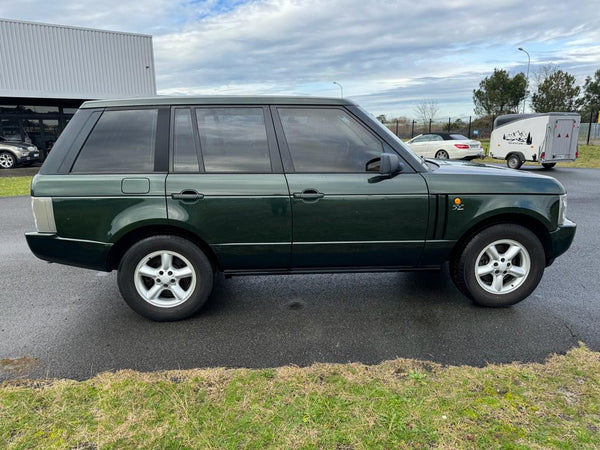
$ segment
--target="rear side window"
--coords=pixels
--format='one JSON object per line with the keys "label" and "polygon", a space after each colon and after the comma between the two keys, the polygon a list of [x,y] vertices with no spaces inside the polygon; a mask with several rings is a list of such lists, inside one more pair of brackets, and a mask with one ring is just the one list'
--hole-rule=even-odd
{"label": "rear side window", "polygon": [[158,109],[144,109],[142,110],[123,110],[105,111],[100,118],[91,132],[83,146],[72,169],[72,173],[137,173],[152,172],[154,168],[154,157]]}
{"label": "rear side window", "polygon": [[271,172],[271,165],[263,109],[248,107],[234,108],[199,108],[195,109],[200,139],[200,144],[204,166],[206,172],[225,172],[260,173]]}

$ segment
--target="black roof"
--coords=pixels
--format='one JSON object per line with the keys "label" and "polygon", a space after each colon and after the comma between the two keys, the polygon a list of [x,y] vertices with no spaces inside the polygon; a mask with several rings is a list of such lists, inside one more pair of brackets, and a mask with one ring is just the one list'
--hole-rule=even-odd
{"label": "black roof", "polygon": [[340,105],[353,106],[357,104],[345,98],[333,98],[298,96],[214,96],[192,97],[155,96],[157,97],[139,98],[117,99],[87,101],[80,106],[84,109],[91,108],[142,106],[196,105],[223,105],[240,104],[263,105],[277,104],[294,105]]}
{"label": "black roof", "polygon": [[430,133],[424,133],[424,135],[437,135],[441,136],[444,140],[456,140],[451,136],[456,135],[460,135],[460,133],[456,133],[436,132],[432,132]]}

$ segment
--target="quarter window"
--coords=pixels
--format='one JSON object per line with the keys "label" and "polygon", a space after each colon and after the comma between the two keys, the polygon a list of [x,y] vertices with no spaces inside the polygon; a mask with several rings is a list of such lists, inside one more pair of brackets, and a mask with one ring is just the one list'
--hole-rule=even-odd
{"label": "quarter window", "polygon": [[85,142],[72,169],[73,173],[137,173],[152,172],[154,168],[154,154],[158,109],[145,109],[143,110],[125,110],[105,111],[98,121]]}
{"label": "quarter window", "polygon": [[383,151],[382,143],[357,122],[350,117],[344,110],[335,108],[278,108],[279,115],[294,167],[296,172],[349,172],[354,173],[367,171],[367,163],[373,159],[379,157]]}
{"label": "quarter window", "polygon": [[196,113],[202,155],[206,172],[234,172],[257,173],[271,172],[271,163],[265,125],[264,114],[262,108],[197,108]]}

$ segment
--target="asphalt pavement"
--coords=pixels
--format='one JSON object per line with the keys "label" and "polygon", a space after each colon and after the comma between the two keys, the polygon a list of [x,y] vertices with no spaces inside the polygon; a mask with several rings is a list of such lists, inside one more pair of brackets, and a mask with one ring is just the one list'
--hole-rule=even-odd
{"label": "asphalt pavement", "polygon": [[542,361],[551,353],[563,353],[582,342],[600,352],[600,274],[596,257],[600,248],[600,170],[563,168],[547,171],[529,167],[524,170],[553,175],[568,188],[568,216],[579,225],[572,248],[547,269],[539,287],[528,299],[508,309],[478,308],[455,289],[445,267],[441,272],[239,277],[228,280],[218,276],[212,298],[198,316],[175,323],[153,323],[137,315],[127,307],[118,292],[115,272],[110,274],[46,263],[37,259],[30,253],[22,233],[34,229],[29,197],[0,198],[0,379],[23,377],[54,377],[84,379],[106,370],[131,369],[143,371],[205,367],[273,367],[290,364],[303,366],[318,362],[375,364],[395,357],[416,358],[454,365],[478,365],[516,361]]}

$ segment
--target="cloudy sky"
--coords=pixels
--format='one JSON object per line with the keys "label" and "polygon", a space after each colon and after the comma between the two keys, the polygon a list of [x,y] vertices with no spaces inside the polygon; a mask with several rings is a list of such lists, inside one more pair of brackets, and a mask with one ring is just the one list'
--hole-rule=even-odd
{"label": "cloudy sky", "polygon": [[534,85],[535,75],[541,66],[551,63],[575,75],[579,83],[600,68],[600,0],[550,2],[546,0],[219,0],[196,1],[186,0],[63,0],[52,2],[45,0],[0,1],[0,18],[105,29],[153,35],[158,93],[180,95],[209,94],[248,94],[340,96],[340,89],[333,81],[343,85],[344,96],[353,99],[375,114],[413,117],[415,106],[425,100],[436,100],[439,106],[439,117],[465,117],[473,114],[472,92],[483,77],[490,75],[495,67],[505,69],[514,74],[527,69],[527,55],[516,48],[523,47],[531,54],[530,82]]}

